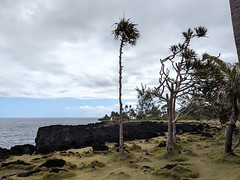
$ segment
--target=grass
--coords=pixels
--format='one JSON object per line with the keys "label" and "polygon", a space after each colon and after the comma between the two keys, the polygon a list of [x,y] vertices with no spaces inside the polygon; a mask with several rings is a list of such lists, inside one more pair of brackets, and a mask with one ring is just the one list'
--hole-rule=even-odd
{"label": "grass", "polygon": [[[183,134],[179,136],[179,140],[177,146],[175,147],[176,151],[171,156],[167,155],[164,147],[158,147],[159,143],[166,139],[163,137],[158,137],[147,140],[138,140],[129,142],[125,142],[127,152],[120,156],[113,144],[109,143],[107,144],[110,148],[110,150],[106,152],[100,152],[94,153],[90,147],[79,149],[72,149],[65,152],[56,152],[51,154],[47,157],[42,155],[33,155],[13,156],[5,160],[8,162],[22,160],[32,165],[28,167],[22,166],[11,166],[7,168],[0,168],[0,176],[18,173],[36,169],[39,165],[43,163],[48,159],[54,158],[63,159],[67,162],[65,166],[61,168],[62,170],[57,173],[50,172],[51,169],[45,168],[41,168],[41,171],[29,177],[23,178],[12,176],[7,179],[13,180],[24,179],[29,180],[44,179],[42,180],[61,179],[66,179],[75,180],[82,179],[86,180],[99,179],[111,179],[115,180],[120,179],[155,180],[153,179],[191,179],[214,180],[222,179],[235,180],[240,180],[239,163],[240,165],[240,148],[238,147],[235,152],[235,155],[224,154],[223,149],[224,140],[220,133],[215,135],[214,138],[203,138],[199,135],[195,135]],[[163,168],[168,164],[175,164],[173,168],[169,169]]]}

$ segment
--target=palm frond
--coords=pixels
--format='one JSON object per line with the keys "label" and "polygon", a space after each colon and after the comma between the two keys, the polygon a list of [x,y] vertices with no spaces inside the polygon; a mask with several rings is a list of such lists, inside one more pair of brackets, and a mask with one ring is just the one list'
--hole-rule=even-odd
{"label": "palm frond", "polygon": [[133,46],[136,45],[137,39],[139,39],[140,35],[140,34],[137,28],[136,29],[137,24],[132,23],[129,19],[122,18],[119,23],[117,23],[113,24],[117,27],[112,31],[112,34],[116,40],[121,39],[123,42],[128,43]]}
{"label": "palm frond", "polygon": [[194,29],[198,37],[205,37],[206,35],[208,30],[206,30],[208,29],[202,26],[198,26],[200,27],[194,28]]}

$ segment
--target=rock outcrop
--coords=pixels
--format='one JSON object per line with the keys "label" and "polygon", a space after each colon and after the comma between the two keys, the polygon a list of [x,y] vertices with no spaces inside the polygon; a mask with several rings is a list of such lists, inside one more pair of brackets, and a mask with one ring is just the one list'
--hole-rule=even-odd
{"label": "rock outcrop", "polygon": [[[106,142],[113,142],[117,143],[119,136],[119,127],[117,124],[113,124],[95,123],[97,124],[79,125],[75,126],[65,125],[55,125],[38,128],[37,136],[35,140],[36,144],[36,151],[39,153],[48,153],[59,150],[66,150],[72,148],[81,148],[89,146],[93,146],[95,144],[103,144]],[[167,123],[149,122],[129,122],[124,124],[124,136],[125,140],[148,139],[159,136],[160,135],[167,131]],[[190,132],[196,133],[200,133],[204,131],[204,129],[210,128],[207,124],[193,123],[182,123],[177,125],[177,132],[181,133]]]}
{"label": "rock outcrop", "polygon": [[33,145],[27,144],[23,144],[25,145],[18,145],[14,146],[9,149],[3,148],[0,147],[0,162],[4,159],[8,157],[8,156],[15,155],[31,154],[33,154],[35,151],[35,146]]}

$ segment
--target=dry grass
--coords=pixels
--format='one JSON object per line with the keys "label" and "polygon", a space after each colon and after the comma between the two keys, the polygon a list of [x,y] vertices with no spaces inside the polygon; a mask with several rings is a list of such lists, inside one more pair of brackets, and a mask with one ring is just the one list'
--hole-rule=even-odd
{"label": "dry grass", "polygon": [[[157,147],[159,143],[164,140],[164,137],[159,137],[148,140],[138,140],[131,142],[126,142],[126,145],[128,152],[121,156],[116,151],[112,143],[107,144],[110,148],[109,152],[94,153],[90,147],[81,149],[72,149],[65,152],[55,152],[44,159],[41,155],[32,155],[14,156],[7,159],[6,162],[21,160],[33,164],[35,169],[49,158],[60,158],[65,160],[69,163],[63,167],[69,172],[63,173],[49,173],[49,170],[45,168],[40,172],[31,177],[23,178],[28,180],[45,179],[64,179],[77,180],[81,179],[85,180],[102,179],[135,179],[139,180],[170,179],[179,179],[184,178],[188,179],[221,180],[236,180],[240,179],[240,173],[239,169],[240,159],[240,147],[236,151],[236,156],[227,155],[223,153],[223,138],[217,135],[213,138],[204,138],[199,135],[194,135],[182,134],[176,147],[177,151],[170,156],[166,156],[165,149],[164,147]],[[27,171],[20,167],[13,167],[11,168],[0,168],[0,176]],[[162,168],[167,164],[175,164],[176,166],[170,170]],[[24,179],[13,176],[8,179]]]}

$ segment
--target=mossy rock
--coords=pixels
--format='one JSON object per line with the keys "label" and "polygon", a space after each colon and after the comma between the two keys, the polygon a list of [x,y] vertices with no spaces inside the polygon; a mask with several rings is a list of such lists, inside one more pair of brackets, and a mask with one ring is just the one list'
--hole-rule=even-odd
{"label": "mossy rock", "polygon": [[144,171],[148,170],[146,171],[151,171],[151,172],[155,170],[154,168],[147,165],[144,165],[140,168],[144,170]]}
{"label": "mossy rock", "polygon": [[71,172],[64,171],[60,171],[60,173],[45,173],[41,179],[44,180],[52,180],[63,179],[67,179],[75,176],[75,174]]}
{"label": "mossy rock", "polygon": [[67,162],[65,165],[67,169],[72,170],[77,169],[77,165],[70,162]]}
{"label": "mossy rock", "polygon": [[131,151],[136,151],[140,152],[142,149],[140,148],[142,147],[134,143],[133,144],[129,149]]}
{"label": "mossy rock", "polygon": [[171,158],[171,161],[174,162],[185,162],[189,160],[189,157],[186,155],[177,155],[179,156],[175,156]]}
{"label": "mossy rock", "polygon": [[83,151],[83,153],[81,155],[84,157],[93,157],[94,155],[95,154],[91,151]]}
{"label": "mossy rock", "polygon": [[165,177],[172,178],[180,179],[181,178],[195,178],[199,177],[199,173],[195,170],[189,167],[190,166],[179,165],[179,164],[170,169],[163,168],[161,169],[155,170],[152,174],[155,176]]}
{"label": "mossy rock", "polygon": [[94,170],[102,168],[106,166],[105,163],[101,162],[97,160],[95,160],[91,162],[83,168],[86,168],[84,169]]}
{"label": "mossy rock", "polygon": [[113,154],[113,158],[112,159],[113,161],[124,162],[137,161],[137,158],[134,156],[135,155],[129,152],[124,151],[121,155],[120,153]]}

